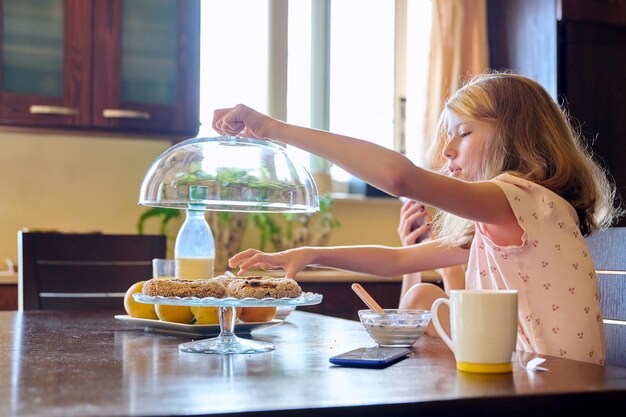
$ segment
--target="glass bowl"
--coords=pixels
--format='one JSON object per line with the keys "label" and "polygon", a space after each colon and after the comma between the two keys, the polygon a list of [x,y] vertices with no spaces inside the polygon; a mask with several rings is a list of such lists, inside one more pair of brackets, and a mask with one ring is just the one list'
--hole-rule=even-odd
{"label": "glass bowl", "polygon": [[286,151],[285,147],[267,140],[225,136],[223,137],[195,138],[184,141],[169,148],[156,159],[148,170],[141,185],[139,200],[139,205],[185,209],[191,204],[205,210],[251,212],[316,212],[319,208],[319,197],[313,178],[306,168]]}
{"label": "glass bowl", "polygon": [[369,334],[380,347],[411,347],[423,333],[430,321],[431,313],[429,310],[410,309],[384,309],[382,313],[378,313],[370,309],[358,311],[358,315],[361,322]]}

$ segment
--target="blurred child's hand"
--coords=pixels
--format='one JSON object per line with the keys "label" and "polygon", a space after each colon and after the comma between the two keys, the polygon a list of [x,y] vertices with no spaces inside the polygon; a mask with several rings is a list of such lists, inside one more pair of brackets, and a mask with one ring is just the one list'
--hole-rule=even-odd
{"label": "blurred child's hand", "polygon": [[252,269],[260,269],[267,270],[284,269],[286,278],[293,278],[307,266],[303,250],[299,249],[293,249],[275,253],[266,253],[253,249],[248,249],[235,255],[229,259],[229,267],[234,268],[239,267],[238,275],[241,275]]}
{"label": "blurred child's hand", "polygon": [[431,216],[422,204],[413,200],[406,200],[403,205],[400,211],[400,221],[397,231],[403,246],[406,246],[421,242],[430,237],[429,232],[430,228]]}
{"label": "blurred child's hand", "polygon": [[212,125],[213,129],[222,135],[239,136],[258,138],[269,138],[270,127],[279,121],[268,116],[258,112],[242,104],[235,105],[235,107],[215,110]]}

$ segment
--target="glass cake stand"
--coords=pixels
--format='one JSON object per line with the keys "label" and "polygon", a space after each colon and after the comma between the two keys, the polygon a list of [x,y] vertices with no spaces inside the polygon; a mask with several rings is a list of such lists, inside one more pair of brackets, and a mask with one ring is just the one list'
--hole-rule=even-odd
{"label": "glass cake stand", "polygon": [[218,307],[218,312],[220,328],[220,333],[217,337],[179,344],[178,349],[183,352],[229,354],[246,354],[267,352],[276,349],[272,343],[241,338],[235,335],[236,307],[302,306],[320,304],[323,298],[321,294],[307,292],[296,298],[265,298],[261,299],[251,298],[236,299],[231,297],[223,298],[172,297],[150,296],[140,293],[132,294],[135,301],[143,303],[188,306]]}

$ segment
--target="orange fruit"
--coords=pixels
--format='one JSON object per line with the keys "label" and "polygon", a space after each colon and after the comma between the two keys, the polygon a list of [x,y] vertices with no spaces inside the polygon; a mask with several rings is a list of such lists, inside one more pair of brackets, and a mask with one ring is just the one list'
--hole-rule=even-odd
{"label": "orange fruit", "polygon": [[124,307],[127,314],[134,318],[141,318],[158,320],[156,313],[154,304],[140,303],[134,300],[132,296],[133,294],[142,292],[144,281],[139,281],[131,286],[126,292],[124,298]]}
{"label": "orange fruit", "polygon": [[243,307],[239,316],[239,319],[243,322],[264,322],[269,321],[273,319],[276,313],[276,306],[270,307]]}
{"label": "orange fruit", "polygon": [[162,304],[157,304],[155,307],[156,314],[159,320],[163,321],[181,323],[191,323],[194,317],[189,306],[168,305]]}
{"label": "orange fruit", "polygon": [[219,324],[219,318],[218,314],[219,308],[217,307],[191,306],[190,309],[195,318],[196,324]]}
{"label": "orange fruit", "polygon": [[[219,307],[192,306],[191,305],[191,310],[194,315],[197,324],[219,324]],[[235,309],[236,320],[239,317],[242,309],[240,306]]]}

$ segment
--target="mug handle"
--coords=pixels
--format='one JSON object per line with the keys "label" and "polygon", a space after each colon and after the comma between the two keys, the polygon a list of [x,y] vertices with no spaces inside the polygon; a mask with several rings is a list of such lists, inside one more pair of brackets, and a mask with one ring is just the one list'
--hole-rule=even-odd
{"label": "mug handle", "polygon": [[435,328],[439,335],[454,354],[454,350],[451,339],[448,336],[441,325],[439,321],[438,313],[438,309],[440,305],[446,303],[450,309],[450,303],[448,299],[444,298],[440,298],[435,300],[431,308],[431,319]]}

